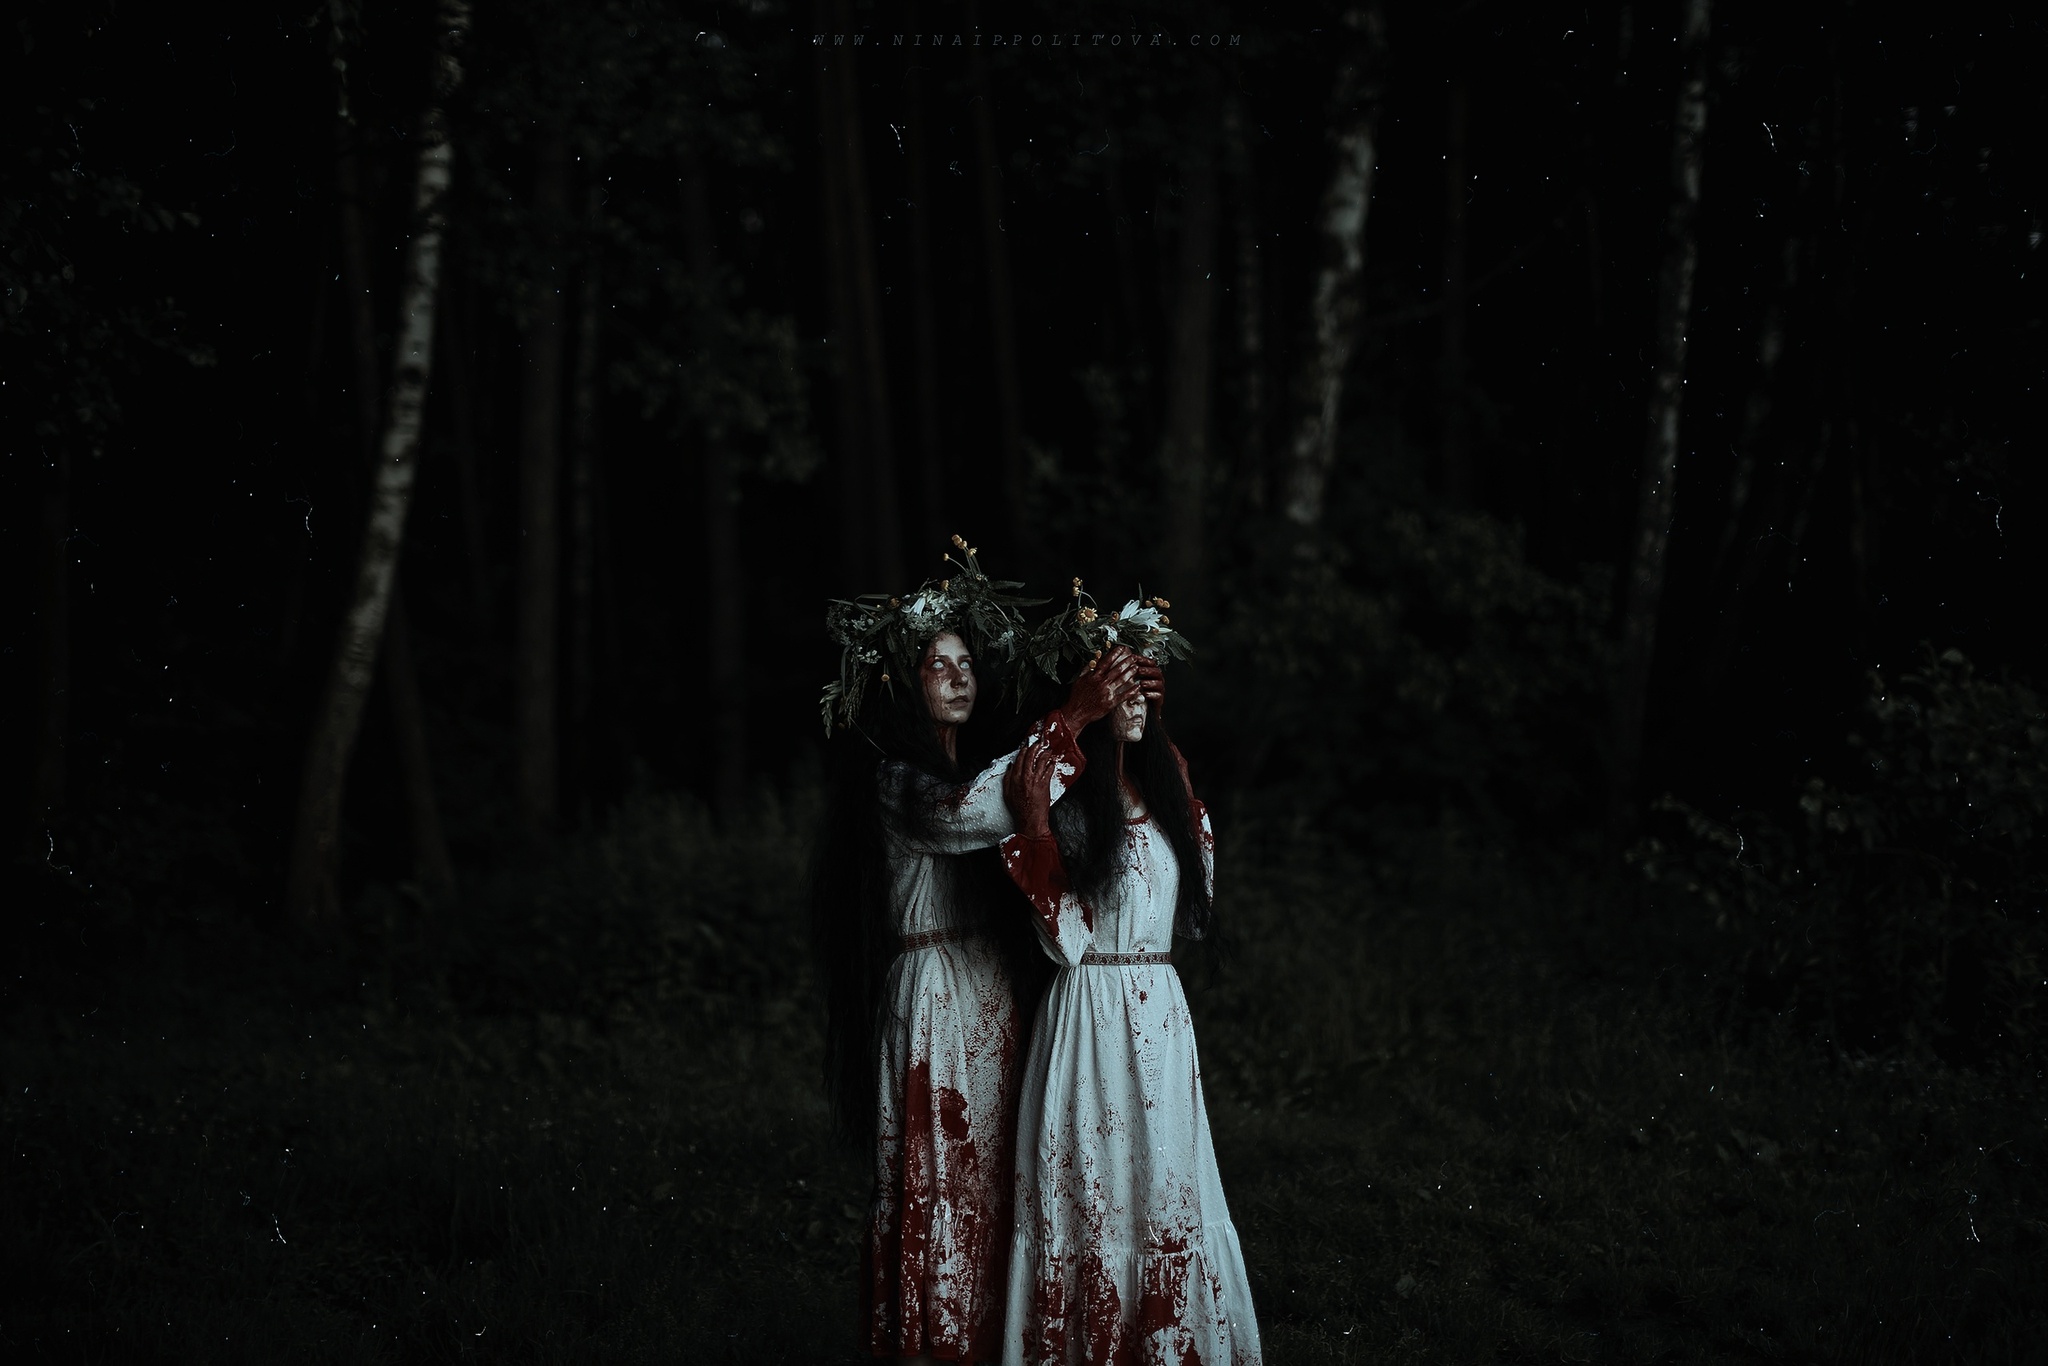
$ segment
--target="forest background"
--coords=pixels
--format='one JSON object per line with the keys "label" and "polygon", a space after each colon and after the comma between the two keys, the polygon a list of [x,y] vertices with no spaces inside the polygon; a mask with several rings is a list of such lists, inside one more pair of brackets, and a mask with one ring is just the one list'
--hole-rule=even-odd
{"label": "forest background", "polygon": [[31,1360],[849,1359],[863,1173],[825,1138],[801,884],[820,771],[825,597],[911,588],[956,534],[1049,597],[1080,575],[1105,605],[1162,592],[1199,654],[1172,674],[1170,719],[1222,829],[1222,951],[1186,960],[1220,1152],[1273,1360],[2040,1360],[2044,981],[2041,447],[2043,22],[1989,5],[1922,16],[1838,0],[1792,14],[1739,0],[1549,6],[726,4],[478,0],[472,5],[31,5],[5,33],[0,360],[5,1003],[0,1343]]}

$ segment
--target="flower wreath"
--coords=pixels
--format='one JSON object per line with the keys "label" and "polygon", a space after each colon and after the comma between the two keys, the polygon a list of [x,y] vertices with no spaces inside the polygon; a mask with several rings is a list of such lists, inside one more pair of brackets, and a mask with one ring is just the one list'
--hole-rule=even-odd
{"label": "flower wreath", "polygon": [[915,676],[926,644],[948,630],[962,634],[980,659],[1000,669],[1016,657],[1030,636],[1019,608],[1041,604],[1045,599],[1027,599],[1014,594],[1022,582],[990,580],[979,566],[975,548],[957,534],[951,538],[954,551],[943,558],[958,571],[937,581],[927,580],[907,598],[869,593],[852,600],[831,600],[826,619],[828,633],[842,648],[839,677],[825,685],[819,704],[826,733],[854,727],[876,680],[893,696],[896,680]]}
{"label": "flower wreath", "polygon": [[1186,637],[1170,627],[1169,602],[1163,597],[1135,598],[1105,617],[1092,597],[1082,590],[1082,578],[1072,580],[1072,593],[1064,610],[1034,628],[1026,648],[1028,661],[1055,683],[1063,682],[1093,663],[1109,646],[1121,644],[1144,658],[1160,663],[1192,657],[1193,647]]}

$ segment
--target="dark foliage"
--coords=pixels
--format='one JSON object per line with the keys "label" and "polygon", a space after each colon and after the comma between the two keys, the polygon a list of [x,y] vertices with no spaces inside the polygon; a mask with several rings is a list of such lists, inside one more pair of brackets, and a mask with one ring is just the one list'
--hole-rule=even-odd
{"label": "dark foliage", "polygon": [[1830,1044],[1853,1053],[1925,1048],[1953,1061],[2017,1063],[2031,1072],[2041,1061],[2048,952],[2048,880],[2036,846],[2048,815],[2048,714],[2037,691],[2023,684],[1980,677],[1963,654],[1949,649],[1894,677],[1872,671],[1866,729],[1847,738],[1852,767],[1838,779],[1811,777],[1797,800],[1798,815],[1770,808],[1738,812],[1724,824],[1674,799],[1660,805],[1681,822],[1680,833],[1640,844],[1630,856],[1656,894],[1657,913],[1697,918],[1692,942],[1712,946],[1730,985],[1739,984],[1748,1004],[1797,1013],[1821,1026]]}

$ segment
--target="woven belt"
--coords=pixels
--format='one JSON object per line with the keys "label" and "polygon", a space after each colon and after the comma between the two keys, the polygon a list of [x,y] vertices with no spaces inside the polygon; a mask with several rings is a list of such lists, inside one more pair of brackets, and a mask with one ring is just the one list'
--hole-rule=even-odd
{"label": "woven belt", "polygon": [[965,931],[958,927],[920,932],[900,937],[898,941],[898,952],[903,953],[963,941],[966,937]]}
{"label": "woven belt", "polygon": [[1085,952],[1081,960],[1082,966],[1119,966],[1170,965],[1172,960],[1169,952],[1138,952],[1122,953],[1090,951]]}

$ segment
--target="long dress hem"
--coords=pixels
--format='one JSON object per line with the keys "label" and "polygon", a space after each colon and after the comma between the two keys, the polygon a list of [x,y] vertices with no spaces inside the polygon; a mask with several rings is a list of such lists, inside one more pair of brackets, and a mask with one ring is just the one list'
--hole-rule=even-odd
{"label": "long dress hem", "polygon": [[[1113,884],[1094,902],[1074,895],[1052,838],[1013,836],[1002,845],[1005,867],[1032,904],[1042,947],[1059,966],[1034,1026],[1018,1108],[1015,1229],[1011,1240],[1003,1366],[1258,1366],[1262,1352],[1240,1244],[1225,1203],[1206,1116],[1192,1022],[1178,975],[1169,962],[1150,961],[1171,947],[1181,869],[1163,831],[1148,814],[1124,825],[1125,849]],[[1213,879],[1213,846],[1206,809],[1195,803],[1204,880]],[[1090,951],[1117,957],[1091,961]]]}

